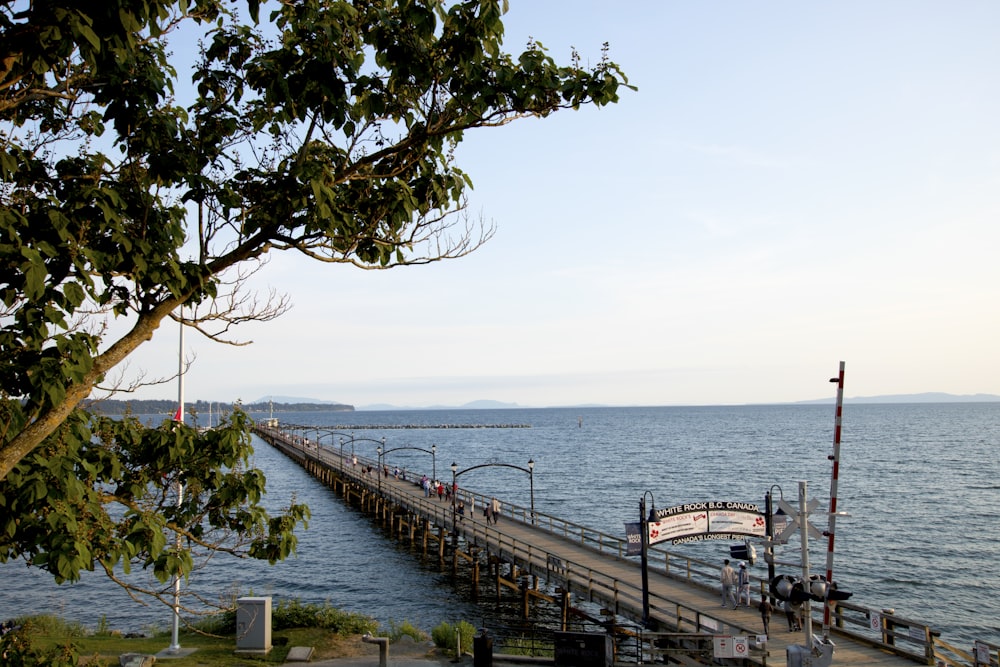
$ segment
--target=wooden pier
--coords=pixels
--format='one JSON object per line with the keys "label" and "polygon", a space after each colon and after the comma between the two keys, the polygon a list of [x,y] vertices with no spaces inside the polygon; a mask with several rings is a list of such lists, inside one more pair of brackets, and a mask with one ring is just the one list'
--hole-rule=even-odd
{"label": "wooden pier", "polygon": [[[480,511],[490,499],[460,487],[455,496],[476,510],[459,516],[453,503],[425,495],[418,478],[400,479],[379,472],[378,461],[359,456],[355,459],[275,427],[256,425],[254,433],[290,457],[347,500],[375,516],[399,538],[421,546],[425,553],[434,553],[457,572],[468,573],[475,595],[518,596],[527,619],[532,604],[556,604],[564,631],[575,600],[597,604],[613,631],[616,617],[642,629],[633,635],[646,662],[668,657],[672,664],[786,665],[787,647],[805,645],[804,632],[788,632],[783,611],[776,609],[771,619],[770,638],[764,643],[756,640],[764,631],[755,605],[766,590],[764,581],[756,580],[752,608],[721,607],[717,565],[652,548],[649,552],[648,597],[649,623],[644,628],[639,624],[644,614],[640,563],[625,557],[626,540],[505,502],[502,515],[495,524],[486,523]],[[831,624],[826,636],[835,647],[833,664],[901,666],[919,664],[947,667],[977,665],[969,651],[946,644],[930,626],[879,610],[883,623],[873,630],[868,608],[843,602],[831,603]],[[748,654],[742,658],[712,660],[712,639],[719,636],[748,638]],[[823,636],[823,604],[813,604],[813,636]],[[990,645],[990,665],[1000,667],[1000,646]],[[547,582],[546,592],[539,587],[539,581]]]}

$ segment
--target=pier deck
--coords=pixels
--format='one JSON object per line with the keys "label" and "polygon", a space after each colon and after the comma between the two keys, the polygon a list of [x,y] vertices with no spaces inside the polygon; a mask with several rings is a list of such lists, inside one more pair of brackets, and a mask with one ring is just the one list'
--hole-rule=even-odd
{"label": "pier deck", "polygon": [[[461,487],[457,495],[475,508],[459,518],[450,502],[426,496],[418,482],[362,472],[369,464],[377,471],[378,462],[358,457],[360,465],[352,466],[350,458],[273,428],[257,426],[256,433],[331,485],[342,484],[346,496],[348,485],[360,490],[373,510],[400,534],[408,531],[412,539],[418,531],[438,549],[442,558],[449,554],[457,568],[460,561],[472,562],[483,552],[511,566],[511,575],[503,585],[522,589],[526,604],[530,595],[560,604],[558,599],[531,591],[524,574],[549,582],[566,598],[596,603],[612,615],[639,622],[643,615],[642,574],[639,563],[624,556],[624,542],[556,518],[509,505],[495,524],[485,522],[481,511],[487,499]],[[723,608],[717,580],[719,566],[679,559],[654,560],[652,552],[647,572],[649,621],[660,632],[749,638],[751,646],[745,662],[740,658],[729,664],[786,665],[786,647],[806,644],[806,632],[788,632],[784,613],[778,608],[772,616],[769,641],[759,646],[755,640],[764,630],[756,606],[765,583],[758,581],[751,608]],[[864,619],[849,619],[843,609],[865,612],[862,608],[839,602],[835,625],[827,631],[828,640],[835,645],[834,665],[901,666],[919,664],[954,666],[972,664],[972,658],[961,653],[938,654],[935,633],[925,626],[901,619],[877,633],[864,626]],[[814,603],[812,635],[823,636],[821,604]],[[501,587],[499,573],[496,578],[497,596]],[[995,650],[990,664],[997,665]]]}

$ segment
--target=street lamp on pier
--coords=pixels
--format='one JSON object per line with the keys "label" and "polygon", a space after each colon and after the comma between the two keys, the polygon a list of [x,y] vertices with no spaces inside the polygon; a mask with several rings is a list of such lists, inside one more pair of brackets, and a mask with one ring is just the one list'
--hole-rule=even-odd
{"label": "street lamp on pier", "polygon": [[[646,490],[640,500],[639,506],[640,514],[641,544],[641,572],[642,594],[642,621],[643,627],[649,628],[649,600],[648,567],[649,530],[648,523],[651,517],[655,515],[655,499],[651,491]],[[650,501],[649,511],[646,510],[646,498],[648,494]]]}
{"label": "street lamp on pier", "polygon": [[[506,463],[496,462],[480,464],[472,466],[463,470],[459,471],[457,463],[452,462],[451,467],[453,478],[452,488],[453,494],[457,494],[457,477],[477,469],[489,467],[503,467],[512,468],[527,473],[529,477],[530,501],[530,518],[532,525],[536,521],[534,497],[533,474],[534,463],[533,459],[529,459],[527,467]],[[455,522],[455,502],[453,496],[452,515],[456,538],[457,536],[457,525]]]}
{"label": "street lamp on pier", "polygon": [[345,445],[349,442],[352,446],[352,461],[353,463],[354,445],[354,438],[352,434],[349,440],[345,440],[342,436],[340,439],[340,458],[342,477],[345,468],[344,465],[344,449]]}
{"label": "street lamp on pier", "polygon": [[432,455],[432,466],[434,478],[436,482],[436,446],[433,444],[430,450],[412,446],[408,446],[398,447],[382,451],[380,455],[384,456],[391,452],[403,450],[411,450],[420,451]]}
{"label": "street lamp on pier", "polygon": [[536,520],[534,505],[533,471],[535,462],[529,457],[528,466],[530,493],[530,502],[531,522],[535,526]]}
{"label": "street lamp on pier", "polygon": [[452,493],[453,495],[451,507],[452,519],[452,544],[453,550],[457,548],[457,538],[458,534],[457,519],[457,503],[454,496],[457,492],[457,485],[458,467],[457,463],[453,462],[450,467],[452,474]]}
{"label": "street lamp on pier", "polygon": [[[766,534],[765,559],[768,565],[768,582],[775,580],[774,543],[774,521],[773,492],[776,488],[779,493],[779,502],[783,502],[783,492],[779,484],[773,484],[765,495],[765,530]],[[772,593],[771,600],[771,605],[776,604],[776,600]]]}

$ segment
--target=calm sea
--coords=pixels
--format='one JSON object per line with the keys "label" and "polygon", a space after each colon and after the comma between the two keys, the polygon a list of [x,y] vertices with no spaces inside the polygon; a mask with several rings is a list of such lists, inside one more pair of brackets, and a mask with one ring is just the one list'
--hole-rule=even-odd
{"label": "calm sea", "polygon": [[[772,406],[400,411],[340,413],[277,413],[282,422],[332,427],[354,436],[358,455],[376,458],[376,441],[385,438],[385,449],[437,447],[436,457],[411,449],[388,452],[387,463],[430,475],[435,464],[438,476],[449,481],[453,461],[461,472],[482,463],[534,464],[533,484],[536,509],[617,536],[624,536],[624,522],[638,520],[638,500],[648,492],[657,507],[710,500],[762,502],[767,490],[797,503],[798,481],[807,481],[809,496],[828,506],[832,465],[834,410],[833,406]],[[1000,461],[1000,403],[850,405],[844,408],[837,509],[851,514],[837,522],[834,577],[857,603],[929,623],[950,643],[967,647],[975,638],[1000,644]],[[268,474],[268,503],[277,508],[293,500],[309,504],[314,515],[294,558],[276,566],[219,559],[193,575],[188,585],[211,598],[236,593],[332,604],[371,615],[383,623],[409,621],[427,630],[444,620],[481,623],[500,611],[471,603],[436,566],[396,542],[269,446],[257,440],[256,464]],[[169,608],[140,607],[96,574],[73,586],[54,586],[46,576],[16,563],[1,565],[0,616],[49,611],[94,627],[103,615],[112,627],[137,630],[170,624]],[[530,494],[529,475],[503,465],[467,471],[458,484],[527,507]],[[715,562],[728,554],[728,543],[703,543],[670,548],[675,552]],[[826,541],[811,543],[810,560],[817,572],[825,571]],[[446,425],[525,425],[529,428],[432,428]],[[340,449],[340,435],[321,436],[322,443]],[[789,546],[786,561],[797,558],[798,548]],[[421,425],[429,428],[377,428],[377,426]],[[754,572],[765,575],[767,567],[759,561]],[[825,529],[825,514],[812,519]]]}

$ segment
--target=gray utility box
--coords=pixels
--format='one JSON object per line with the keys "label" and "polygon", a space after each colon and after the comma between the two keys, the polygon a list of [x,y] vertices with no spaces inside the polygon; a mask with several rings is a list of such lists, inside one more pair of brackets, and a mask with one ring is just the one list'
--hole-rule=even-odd
{"label": "gray utility box", "polygon": [[241,652],[247,652],[267,654],[272,649],[271,638],[271,597],[244,597],[237,600],[236,630],[236,651]]}
{"label": "gray utility box", "polygon": [[576,667],[612,667],[614,662],[612,637],[605,633],[555,632],[554,661],[555,666]]}

